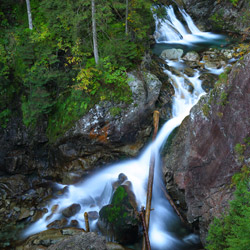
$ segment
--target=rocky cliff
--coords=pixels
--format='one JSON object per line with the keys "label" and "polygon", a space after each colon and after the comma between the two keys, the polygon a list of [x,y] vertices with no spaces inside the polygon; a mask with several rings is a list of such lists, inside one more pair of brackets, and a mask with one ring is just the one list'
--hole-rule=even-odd
{"label": "rocky cliff", "polygon": [[[221,76],[214,89],[207,95],[201,98],[198,104],[192,109],[190,114],[180,126],[164,159],[165,165],[164,172],[167,188],[172,196],[180,203],[182,209],[186,210],[187,219],[191,223],[198,224],[200,230],[201,238],[204,244],[208,227],[214,216],[219,216],[225,209],[228,205],[228,201],[233,198],[233,191],[230,187],[232,176],[241,169],[242,165],[234,148],[237,143],[244,143],[244,139],[250,135],[250,117],[250,53],[242,59],[238,61],[228,75],[225,73]],[[245,152],[246,164],[249,164],[250,156],[250,152]]]}

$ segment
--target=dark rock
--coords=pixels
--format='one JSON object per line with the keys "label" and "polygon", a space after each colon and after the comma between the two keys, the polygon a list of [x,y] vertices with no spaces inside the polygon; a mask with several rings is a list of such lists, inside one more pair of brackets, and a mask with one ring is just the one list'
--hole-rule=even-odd
{"label": "dark rock", "polygon": [[79,227],[79,222],[76,220],[71,220],[70,225],[72,227]]}
{"label": "dark rock", "polygon": [[51,228],[55,229],[58,229],[63,228],[68,224],[68,220],[65,218],[60,219],[62,220],[56,220],[47,225],[48,230],[49,229],[53,229]]}
{"label": "dark rock", "polygon": [[98,226],[104,235],[109,236],[107,237],[114,238],[118,242],[122,244],[129,244],[134,243],[139,240],[140,234],[140,224],[137,211],[137,207],[136,203],[135,196],[128,185],[122,185],[117,188],[113,195],[112,199],[111,204],[105,206],[100,210],[99,214],[100,216],[98,222]]}
{"label": "dark rock", "polygon": [[210,73],[203,73],[199,78],[201,81],[202,79],[202,88],[207,92],[208,92],[212,89],[213,89],[215,84],[219,77],[217,76],[219,75],[215,75]]}
{"label": "dark rock", "polygon": [[68,218],[75,215],[76,214],[81,210],[81,208],[80,204],[73,204],[63,210],[62,213],[64,216]]}
{"label": "dark rock", "polygon": [[186,202],[187,210],[187,218],[190,223],[198,223],[202,242],[204,243],[209,224],[215,216],[220,216],[228,205],[228,201],[233,197],[233,191],[230,187],[231,182],[231,178],[235,173],[240,171],[242,165],[238,160],[233,148],[238,143],[243,143],[244,138],[249,137],[250,119],[249,121],[250,105],[250,53],[244,59],[237,62],[228,76],[228,80],[215,87],[207,96],[203,96],[197,105],[193,107],[189,116],[182,123],[173,139],[169,153],[164,157],[165,165],[164,172],[167,185],[178,200]]}

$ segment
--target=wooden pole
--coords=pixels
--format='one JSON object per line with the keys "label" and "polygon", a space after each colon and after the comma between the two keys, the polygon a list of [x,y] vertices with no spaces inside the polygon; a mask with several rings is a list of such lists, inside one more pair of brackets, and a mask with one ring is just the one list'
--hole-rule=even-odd
{"label": "wooden pole", "polygon": [[144,232],[144,237],[146,242],[147,250],[151,250],[149,238],[148,233],[148,228],[146,227],[145,218],[145,210],[143,206],[142,206],[140,214],[143,226]]}
{"label": "wooden pole", "polygon": [[86,232],[90,232],[89,223],[88,217],[88,213],[86,211],[84,214],[85,222]]}
{"label": "wooden pole", "polygon": [[[151,207],[152,193],[154,176],[155,160],[155,156],[151,151],[150,165],[149,170],[149,174],[147,192],[146,210],[145,215],[145,222],[147,230],[148,230],[149,226],[150,216]],[[159,119],[159,111],[154,111],[153,119],[154,131],[152,140],[154,141],[156,137],[158,129]],[[145,250],[146,250],[146,240],[144,236],[143,241],[143,245],[142,249]]]}

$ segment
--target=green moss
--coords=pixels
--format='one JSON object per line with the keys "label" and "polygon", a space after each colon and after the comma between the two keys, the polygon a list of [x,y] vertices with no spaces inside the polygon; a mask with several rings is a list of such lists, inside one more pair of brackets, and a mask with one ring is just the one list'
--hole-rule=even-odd
{"label": "green moss", "polygon": [[224,22],[223,17],[223,10],[218,11],[220,12],[214,14],[209,18],[213,25],[215,29],[221,29],[219,30],[223,29]]}
{"label": "green moss", "polygon": [[128,206],[129,205],[128,200],[128,195],[124,187],[120,186],[116,189],[116,190],[114,194],[110,205],[105,207],[104,208],[102,212],[104,217],[108,220],[109,223],[115,223],[113,222],[120,224],[126,217],[127,219],[128,213],[124,210],[124,206]]}
{"label": "green moss", "polygon": [[112,200],[111,204],[117,206],[115,205],[120,205],[123,200],[128,196],[126,191],[125,191],[124,187],[120,186],[116,189],[116,190],[112,199]]}
{"label": "green moss", "polygon": [[121,110],[122,111],[120,107],[113,107],[111,108],[110,109],[110,113],[112,117],[114,117],[121,114]]}
{"label": "green moss", "polygon": [[247,147],[243,144],[237,143],[234,148],[235,153],[239,155],[243,155],[246,148]]}
{"label": "green moss", "polygon": [[228,104],[228,94],[225,92],[223,90],[220,96],[220,100],[219,105],[224,106],[227,104]]}
{"label": "green moss", "polygon": [[204,114],[207,118],[209,116],[210,106],[208,104],[204,104],[202,108],[203,115]]}

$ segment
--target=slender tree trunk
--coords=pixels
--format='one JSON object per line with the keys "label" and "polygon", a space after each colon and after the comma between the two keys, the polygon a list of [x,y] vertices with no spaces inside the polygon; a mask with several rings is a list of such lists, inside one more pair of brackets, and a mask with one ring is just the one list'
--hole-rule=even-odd
{"label": "slender tree trunk", "polygon": [[96,12],[95,7],[95,0],[91,0],[92,12],[92,26],[93,38],[94,54],[96,64],[98,64],[99,60],[98,49],[97,39],[96,24],[96,20],[95,16]]}
{"label": "slender tree trunk", "polygon": [[30,0],[26,0],[27,9],[28,17],[29,25],[29,29],[32,30],[33,28],[32,17],[30,4]]}
{"label": "slender tree trunk", "polygon": [[128,32],[128,0],[126,0],[126,9],[125,22],[125,33],[127,36]]}

